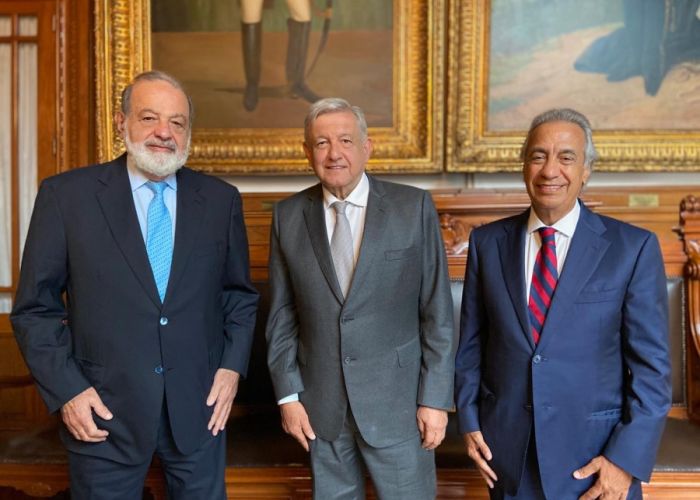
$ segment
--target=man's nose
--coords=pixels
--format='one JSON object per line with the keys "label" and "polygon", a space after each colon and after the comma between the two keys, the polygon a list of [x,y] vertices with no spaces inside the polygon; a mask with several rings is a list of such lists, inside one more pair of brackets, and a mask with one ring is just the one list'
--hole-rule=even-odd
{"label": "man's nose", "polygon": [[558,159],[554,156],[549,156],[545,162],[541,171],[541,175],[547,178],[554,178],[558,176],[560,172],[560,167]]}
{"label": "man's nose", "polygon": [[340,158],[340,148],[338,144],[333,142],[330,142],[329,149],[329,157],[332,159],[336,159]]}
{"label": "man's nose", "polygon": [[158,138],[163,139],[169,139],[172,137],[172,133],[170,125],[167,121],[159,121],[155,128],[154,133]]}

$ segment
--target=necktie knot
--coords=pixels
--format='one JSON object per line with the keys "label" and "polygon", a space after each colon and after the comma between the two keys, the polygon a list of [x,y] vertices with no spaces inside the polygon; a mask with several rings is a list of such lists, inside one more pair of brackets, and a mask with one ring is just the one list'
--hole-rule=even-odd
{"label": "necktie knot", "polygon": [[345,215],[346,207],[347,209],[348,202],[344,201],[337,201],[332,204],[332,206],[337,214],[335,215]]}
{"label": "necktie knot", "polygon": [[162,196],[164,191],[167,186],[167,183],[163,181],[147,181],[146,186],[154,193],[155,197]]}
{"label": "necktie knot", "polygon": [[548,244],[554,242],[554,238],[557,230],[552,227],[546,226],[538,229],[543,245]]}

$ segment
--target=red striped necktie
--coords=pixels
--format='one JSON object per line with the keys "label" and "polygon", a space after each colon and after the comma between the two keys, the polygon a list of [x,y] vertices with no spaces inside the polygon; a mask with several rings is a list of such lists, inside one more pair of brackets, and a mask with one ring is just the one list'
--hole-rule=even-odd
{"label": "red striped necktie", "polygon": [[542,227],[538,229],[541,240],[541,248],[537,254],[533,270],[529,301],[528,305],[531,331],[535,345],[539,342],[540,337],[557,283],[558,277],[555,238],[556,229],[550,227]]}

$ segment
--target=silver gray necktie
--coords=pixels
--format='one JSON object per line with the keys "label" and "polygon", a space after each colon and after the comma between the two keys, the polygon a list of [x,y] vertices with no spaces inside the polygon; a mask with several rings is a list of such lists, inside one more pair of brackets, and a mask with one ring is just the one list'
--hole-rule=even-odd
{"label": "silver gray necktie", "polygon": [[331,252],[336,272],[336,275],[344,296],[346,298],[352,279],[354,264],[354,252],[350,225],[345,212],[348,202],[335,201],[332,206],[336,212],[336,221],[334,231],[331,240]]}

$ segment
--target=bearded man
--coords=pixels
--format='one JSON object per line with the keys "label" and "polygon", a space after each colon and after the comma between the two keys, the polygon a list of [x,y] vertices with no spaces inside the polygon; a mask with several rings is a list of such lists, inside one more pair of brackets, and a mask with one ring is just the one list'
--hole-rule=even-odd
{"label": "bearded man", "polygon": [[247,241],[239,192],[229,184],[185,168],[191,136],[192,104],[179,82],[164,73],[152,71],[138,75],[124,90],[116,124],[128,152],[111,162],[67,172],[45,180],[39,190],[26,242],[19,285],[11,319],[19,346],[50,412],[60,411],[63,422],[61,437],[68,451],[71,480],[71,498],[140,498],[152,455],[158,455],[167,481],[169,498],[226,499],[224,484],[225,454],[224,428],[236,394],[239,378],[246,373],[253,335],[258,295],[250,283]]}

